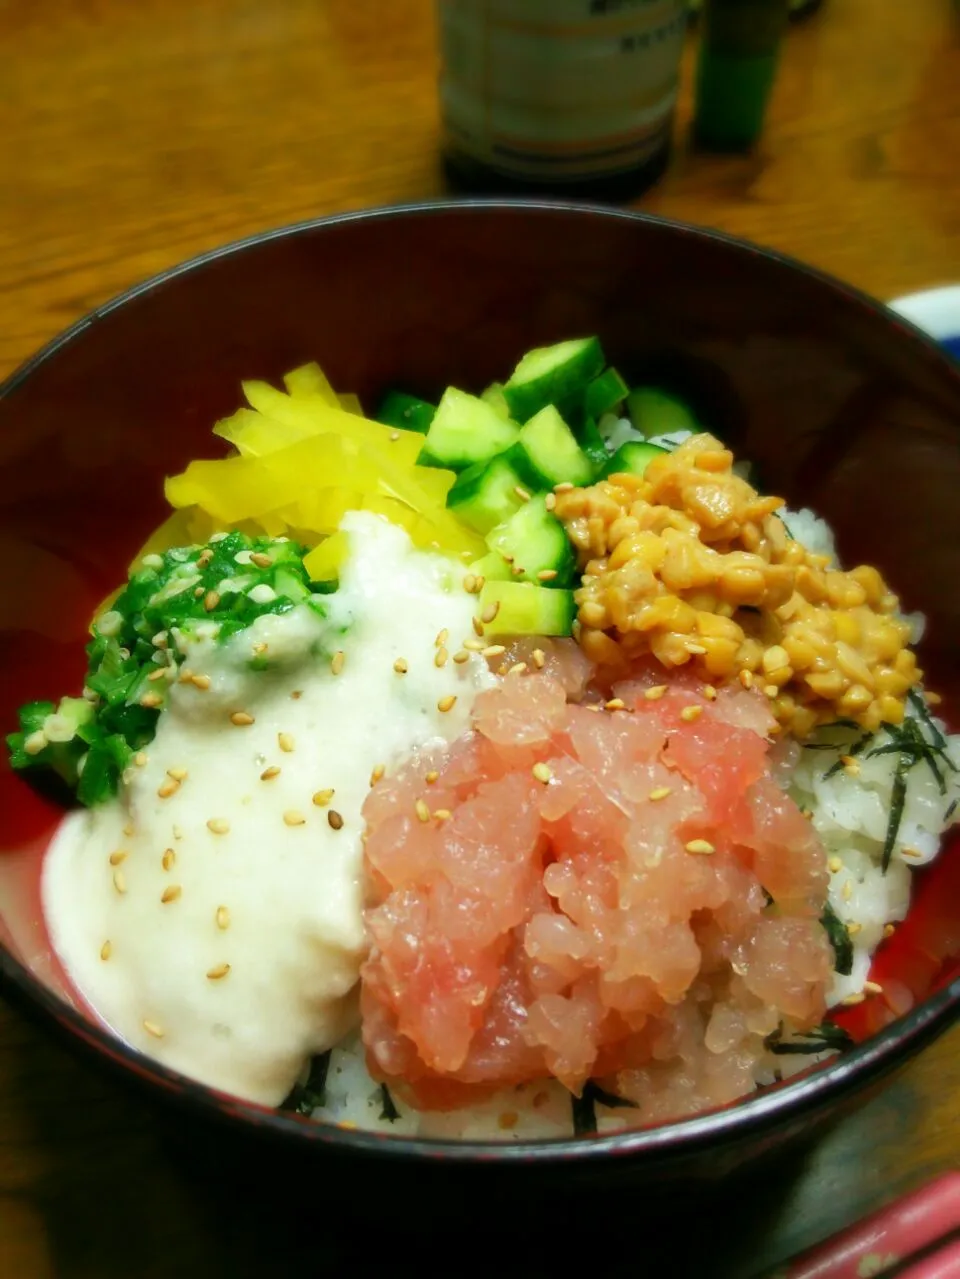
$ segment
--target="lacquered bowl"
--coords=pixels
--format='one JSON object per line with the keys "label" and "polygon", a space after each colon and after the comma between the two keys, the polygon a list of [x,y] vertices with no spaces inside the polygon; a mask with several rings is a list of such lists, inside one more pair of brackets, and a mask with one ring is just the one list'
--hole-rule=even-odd
{"label": "lacquered bowl", "polygon": [[[845,559],[879,564],[909,608],[929,617],[921,659],[951,718],[960,687],[960,375],[930,340],[870,299],[799,263],[705,230],[609,209],[505,201],[438,204],[343,215],[269,233],[207,255],[134,289],[81,321],[0,387],[0,724],[13,728],[18,703],[80,686],[87,621],[96,603],[123,577],[130,557],[163,516],[162,477],[215,448],[209,426],[237,406],[241,377],[275,378],[299,362],[317,358],[337,387],[356,391],[368,407],[388,385],[436,396],[449,382],[475,388],[505,374],[524,350],[566,337],[597,332],[611,361],[634,379],[648,374],[675,384],[696,405],[702,420],[758,464],[765,487],[830,519]],[[415,1161],[424,1186],[457,1174],[561,1177],[567,1185],[627,1175],[647,1181],[716,1176],[847,1108],[944,1030],[960,1013],[960,850],[948,847],[930,870],[916,876],[910,918],[876,959],[875,974],[911,991],[914,1007],[898,1017],[878,999],[847,1014],[848,1027],[864,1042],[831,1065],[733,1106],[671,1125],[621,1135],[496,1146],[396,1139],[319,1125],[236,1101],[151,1063],[77,1010],[51,954],[38,908],[38,865],[62,810],[11,774],[0,763],[0,991],[178,1114],[186,1131],[267,1139],[291,1156],[340,1156],[344,1168]]]}

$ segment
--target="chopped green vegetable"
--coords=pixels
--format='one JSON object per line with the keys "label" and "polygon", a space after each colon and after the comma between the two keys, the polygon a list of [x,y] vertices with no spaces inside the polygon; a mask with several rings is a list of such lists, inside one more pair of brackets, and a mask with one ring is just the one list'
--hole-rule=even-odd
{"label": "chopped green vegetable", "polygon": [[618,408],[627,396],[629,388],[615,368],[607,369],[591,382],[586,389],[584,397],[584,410],[586,415],[596,420]]}
{"label": "chopped green vegetable", "polygon": [[[64,697],[57,706],[50,702],[32,702],[19,711],[19,730],[6,738],[14,770],[50,770],[63,779],[83,805],[92,806],[112,796],[133,755],[151,742],[175,672],[191,642],[206,637],[220,644],[265,614],[282,614],[305,602],[324,615],[323,595],[312,587],[303,564],[304,549],[292,541],[250,537],[238,531],[214,536],[206,546],[183,547],[145,557],[111,607],[95,620],[87,649],[88,665],[83,698]],[[251,669],[262,669],[266,661],[251,657]]]}
{"label": "chopped green vegetable", "polygon": [[605,362],[601,345],[596,337],[564,341],[552,346],[533,349],[523,356],[503,389],[512,417],[523,424],[548,404],[563,406],[570,400],[580,396],[589,383],[602,372]]}
{"label": "chopped green vegetable", "polygon": [[572,590],[547,589],[524,582],[487,580],[480,594],[481,616],[493,612],[492,619],[484,626],[487,635],[536,635],[569,636],[577,612]]}
{"label": "chopped green vegetable", "polygon": [[697,432],[701,429],[694,414],[687,404],[676,396],[658,387],[646,386],[631,391],[627,398],[628,414],[635,428],[648,438],[683,431]]}
{"label": "chopped green vegetable", "polygon": [[620,473],[626,473],[642,476],[648,464],[654,457],[665,454],[668,450],[644,441],[628,441],[620,446],[606,463],[601,472],[601,477],[605,478]]}
{"label": "chopped green vegetable", "polygon": [[525,456],[527,474],[537,490],[552,489],[556,484],[567,482],[578,486],[591,483],[594,473],[594,465],[579,446],[573,434],[557,409],[552,405],[548,405],[530,419],[520,430],[519,445]]}
{"label": "chopped green vegetable", "polygon": [[447,495],[446,504],[464,524],[484,535],[506,520],[522,506],[525,479],[517,467],[513,449],[486,462],[479,462],[462,471]]}
{"label": "chopped green vegetable", "polygon": [[511,571],[518,581],[538,582],[553,587],[566,587],[570,581],[575,567],[575,555],[564,527],[547,508],[543,494],[539,494],[521,503],[518,509],[505,521],[489,531],[486,540],[491,550],[499,552],[511,566]]}
{"label": "chopped green vegetable", "polygon": [[489,459],[511,447],[517,440],[519,429],[515,423],[505,419],[488,402],[449,386],[444,393],[426,436],[424,447],[418,460],[422,464],[458,470]]}
{"label": "chopped green vegetable", "polygon": [[375,416],[375,420],[385,425],[424,434],[428,431],[436,412],[436,406],[402,392],[390,390],[384,398]]}

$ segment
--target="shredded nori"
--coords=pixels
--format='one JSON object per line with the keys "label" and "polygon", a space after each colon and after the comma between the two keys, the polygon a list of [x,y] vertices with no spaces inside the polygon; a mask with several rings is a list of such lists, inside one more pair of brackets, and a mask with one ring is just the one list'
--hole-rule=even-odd
{"label": "shredded nori", "polygon": [[774,1054],[781,1055],[815,1054],[829,1050],[843,1052],[848,1050],[854,1046],[852,1038],[843,1028],[829,1022],[825,1022],[807,1032],[796,1032],[796,1038],[783,1042],[783,1023],[764,1040],[765,1047]]}
{"label": "shredded nori", "polygon": [[952,818],[960,800],[954,799],[948,806],[945,812],[944,819],[944,823],[948,823]]}
{"label": "shredded nori", "polygon": [[910,690],[908,697],[934,740],[930,742],[924,735],[916,718],[906,718],[901,726],[884,724],[884,729],[890,738],[890,742],[869,752],[867,758],[889,754],[897,754],[898,758],[892,787],[890,812],[881,861],[882,872],[887,871],[900,827],[907,794],[907,771],[922,761],[927,765],[936,781],[941,794],[946,794],[947,787],[941,764],[955,773],[958,768],[946,751],[946,740],[931,718],[922,697]]}
{"label": "shredded nori", "polygon": [[380,1084],[380,1092],[382,1105],[379,1119],[393,1123],[401,1117],[399,1112],[386,1085],[387,1084]]}
{"label": "shredded nori", "polygon": [[318,1108],[324,1104],[326,1079],[330,1062],[330,1051],[312,1058],[306,1083],[296,1083],[288,1096],[280,1106],[280,1110],[308,1117]]}
{"label": "shredded nori", "polygon": [[835,956],[835,969],[840,975],[847,976],[852,972],[854,952],[852,941],[845,925],[838,917],[828,902],[820,918],[820,922],[826,932]]}
{"label": "shredded nori", "polygon": [[824,780],[828,779],[840,771],[845,767],[845,760],[859,755],[874,738],[874,734],[866,733],[856,741],[845,751],[840,746],[841,755],[830,767],[824,775]]}
{"label": "shredded nori", "polygon": [[585,1083],[581,1096],[571,1095],[571,1107],[574,1133],[577,1136],[597,1133],[596,1105],[602,1105],[608,1108],[637,1108],[637,1103],[613,1094],[602,1088],[591,1079]]}

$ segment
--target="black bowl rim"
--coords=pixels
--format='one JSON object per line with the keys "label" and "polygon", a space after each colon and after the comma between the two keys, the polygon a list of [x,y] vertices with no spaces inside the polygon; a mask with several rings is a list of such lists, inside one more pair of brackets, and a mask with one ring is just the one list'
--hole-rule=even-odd
{"label": "black bowl rim", "polygon": [[[646,1129],[581,1137],[510,1142],[401,1137],[320,1123],[244,1101],[197,1082],[150,1059],[68,1004],[41,982],[0,941],[0,993],[9,993],[94,1053],[153,1086],[159,1094],[174,1094],[189,1110],[267,1131],[274,1138],[288,1138],[352,1154],[459,1164],[574,1163],[645,1156],[683,1156],[722,1140],[734,1140],[766,1127],[766,1121],[798,1119],[900,1065],[960,1017],[960,976],[877,1034],[809,1075],[720,1109]],[[103,303],[47,343],[0,384],[1,401],[59,351],[101,319],[134,300],[212,262],[279,239],[307,234],[345,223],[455,214],[465,211],[518,212],[610,219],[669,228],[673,232],[716,242],[735,252],[759,256],[816,281],[899,331],[919,357],[960,383],[960,374],[930,336],[868,294],[789,255],[710,228],[629,209],[560,200],[513,198],[475,198],[422,201],[346,211],[262,231],[203,253],[160,272]]]}

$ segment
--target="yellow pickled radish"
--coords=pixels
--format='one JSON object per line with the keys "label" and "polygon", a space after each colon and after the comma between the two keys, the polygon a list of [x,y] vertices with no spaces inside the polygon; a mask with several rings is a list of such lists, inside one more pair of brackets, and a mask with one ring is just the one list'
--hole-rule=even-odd
{"label": "yellow pickled radish", "polygon": [[284,375],[283,380],[290,397],[319,396],[332,406],[337,406],[338,397],[319,365],[315,362],[310,362],[292,370]]}
{"label": "yellow pickled radish", "polygon": [[304,557],[304,566],[312,581],[320,582],[333,580],[339,576],[340,569],[348,554],[349,546],[347,535],[338,531],[323,541]]}
{"label": "yellow pickled radish", "polygon": [[316,429],[303,425],[296,426],[269,418],[251,409],[240,409],[230,418],[221,420],[214,428],[214,432],[232,444],[243,457],[259,457],[319,433]]}
{"label": "yellow pickled radish", "polygon": [[[252,535],[291,536],[319,552],[336,532],[347,510],[372,510],[406,529],[417,546],[442,549],[468,561],[484,554],[486,545],[446,508],[446,497],[456,478],[451,470],[416,466],[424,442],[420,433],[395,429],[365,418],[358,398],[350,394],[336,395],[318,365],[306,364],[284,376],[285,392],[257,379],[242,383],[249,406],[216,423],[215,432],[233,446],[237,454],[218,460],[199,460],[166,481],[166,497],[178,513],[155,536],[182,541],[206,541],[216,528],[237,528]],[[332,574],[339,544],[335,542],[318,561]]]}
{"label": "yellow pickled radish", "polygon": [[359,397],[352,393],[345,393],[337,396],[338,401],[341,408],[348,413],[361,417],[365,417]]}

